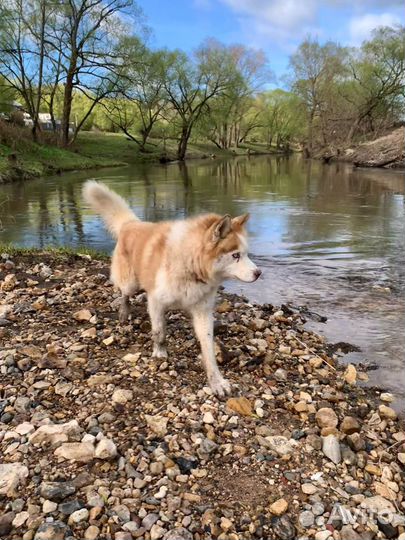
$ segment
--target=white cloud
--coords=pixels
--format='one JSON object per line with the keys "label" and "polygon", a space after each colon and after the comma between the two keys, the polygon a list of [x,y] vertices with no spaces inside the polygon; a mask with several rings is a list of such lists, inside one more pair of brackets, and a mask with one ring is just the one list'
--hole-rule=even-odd
{"label": "white cloud", "polygon": [[[309,34],[324,39],[340,37],[343,42],[351,40],[351,44],[358,44],[368,36],[373,28],[383,25],[391,25],[401,21],[398,15],[393,15],[404,0],[219,0],[230,8],[237,18],[245,37],[253,43],[260,45],[272,43],[277,45],[286,50],[292,47]],[[334,27],[333,20],[334,11],[349,18],[352,11],[352,17],[349,21],[344,39],[340,32],[346,25]],[[330,18],[328,26],[319,27],[319,12],[324,8],[328,9]],[[378,9],[383,7],[385,14],[372,14],[364,12],[373,8]]]}
{"label": "white cloud", "polygon": [[363,41],[369,38],[374,29],[381,26],[392,26],[396,24],[400,24],[401,22],[400,18],[396,15],[392,13],[387,13],[375,14],[370,13],[352,18],[349,22],[349,31],[352,45],[359,45]]}

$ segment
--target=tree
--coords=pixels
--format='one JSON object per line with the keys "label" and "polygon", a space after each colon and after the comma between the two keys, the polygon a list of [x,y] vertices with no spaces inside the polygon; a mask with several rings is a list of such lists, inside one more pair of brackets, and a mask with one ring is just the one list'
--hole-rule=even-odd
{"label": "tree", "polygon": [[168,101],[176,114],[180,132],[177,154],[179,161],[184,160],[188,143],[193,129],[203,113],[208,111],[208,106],[214,97],[221,95],[230,87],[237,76],[231,57],[224,46],[216,42],[207,41],[189,59],[185,53],[178,51],[173,52],[170,56],[167,79],[165,83],[165,89]]}
{"label": "tree", "polygon": [[[139,145],[140,151],[144,151],[146,143],[154,126],[161,118],[163,112],[167,105],[167,95],[165,89],[168,68],[171,56],[166,50],[152,51],[139,42],[133,44],[129,62],[129,67],[125,74],[125,80],[122,88],[117,92],[116,99],[108,100],[104,105],[112,122],[120,128],[125,134]],[[139,123],[140,140],[130,132]]]}
{"label": "tree", "polygon": [[11,0],[10,2],[2,4],[0,8],[0,18],[3,22],[0,34],[0,64],[2,76],[10,87],[15,89],[24,101],[25,106],[33,121],[32,131],[34,140],[36,140],[39,127],[39,115],[41,104],[45,57],[47,44],[46,27],[55,15],[55,5],[44,0]]}
{"label": "tree", "polygon": [[56,37],[63,36],[58,42],[63,60],[63,78],[64,88],[61,130],[62,144],[69,145],[69,125],[71,114],[73,95],[75,91],[81,92],[89,98],[91,104],[76,126],[72,140],[74,140],[78,132],[97,104],[108,95],[114,92],[122,79],[126,60],[126,52],[123,46],[125,29],[120,16],[130,9],[138,11],[131,0],[65,0],[63,17],[55,31]]}
{"label": "tree", "polygon": [[242,45],[231,45],[227,49],[235,69],[235,76],[225,93],[211,101],[209,112],[204,121],[202,129],[206,131],[208,138],[220,148],[229,148],[233,146],[237,147],[246,138],[249,133],[260,125],[260,112],[255,106],[254,95],[265,82],[269,82],[273,77],[267,65],[267,59],[262,51],[249,48]]}
{"label": "tree", "polygon": [[321,46],[316,40],[308,38],[300,45],[295,53],[291,56],[289,65],[292,73],[291,89],[301,100],[307,116],[307,153],[310,157],[313,153],[314,139],[314,125],[317,118],[322,117],[328,109],[326,105],[330,93],[337,81],[344,74],[344,59],[347,51],[335,43],[328,42]]}
{"label": "tree", "polygon": [[405,85],[405,27],[399,26],[395,28],[382,27],[374,31],[372,39],[363,43],[359,51],[353,51],[349,62],[352,78],[342,90],[343,95],[353,110],[352,122],[347,135],[347,143],[350,144],[356,132],[364,122],[368,123],[365,130],[373,132],[376,119],[386,120],[387,117],[400,116],[404,109]]}

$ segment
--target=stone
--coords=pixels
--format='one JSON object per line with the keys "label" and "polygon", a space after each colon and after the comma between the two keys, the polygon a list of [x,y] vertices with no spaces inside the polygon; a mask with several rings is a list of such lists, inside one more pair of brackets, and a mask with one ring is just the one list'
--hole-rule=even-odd
{"label": "stone", "polygon": [[87,521],[89,518],[89,512],[86,508],[82,508],[82,509],[76,511],[71,514],[68,521],[69,524],[77,524],[83,521]]}
{"label": "stone", "polygon": [[341,452],[339,442],[336,436],[332,435],[327,436],[322,438],[323,441],[322,446],[322,450],[325,456],[329,458],[333,463],[338,464],[341,462]]}
{"label": "stone", "polygon": [[115,390],[112,396],[112,399],[113,403],[124,404],[125,404],[133,399],[133,393],[131,390],[125,389],[120,389],[120,388]]}
{"label": "stone", "polygon": [[93,525],[92,525],[88,527],[85,532],[84,535],[85,540],[96,540],[98,539],[100,534],[100,530],[97,526]]}
{"label": "stone", "polygon": [[6,536],[11,532],[12,528],[12,523],[15,516],[15,512],[8,512],[1,515],[0,516],[0,538],[8,537]]}
{"label": "stone", "polygon": [[142,519],[142,527],[143,527],[148,531],[150,530],[153,525],[154,524],[158,521],[159,517],[158,514],[152,513],[148,514]]}
{"label": "stone", "polygon": [[159,525],[155,523],[151,528],[150,531],[150,539],[153,540],[158,540],[163,537],[166,531],[164,528]]}
{"label": "stone", "polygon": [[366,467],[365,465],[365,470],[369,473],[376,476],[381,476],[382,472],[380,467],[372,463],[367,463]]}
{"label": "stone", "polygon": [[60,521],[56,521],[52,523],[42,523],[37,530],[33,540],[64,540],[66,534],[68,530],[66,524]]}
{"label": "stone", "polygon": [[129,508],[125,505],[121,504],[121,505],[114,506],[111,510],[112,514],[117,516],[120,522],[122,523],[126,523],[130,521],[130,513]]}
{"label": "stone", "polygon": [[229,519],[225,517],[221,517],[220,524],[221,529],[226,532],[233,528],[233,522]]}
{"label": "stone", "polygon": [[351,525],[343,525],[341,529],[340,534],[341,540],[362,540],[362,537],[355,531],[354,530]]}
{"label": "stone", "polygon": [[313,513],[311,511],[305,510],[307,511],[304,511],[299,514],[298,521],[301,527],[304,528],[308,528],[313,526],[315,521],[315,517]]}
{"label": "stone", "polygon": [[347,441],[350,447],[353,451],[358,452],[365,449],[365,442],[363,438],[357,433],[353,433],[353,434],[347,436]]}
{"label": "stone", "polygon": [[273,517],[271,520],[271,525],[276,538],[279,540],[296,540],[296,531],[295,527],[287,515],[284,515],[280,517]]}
{"label": "stone", "polygon": [[253,412],[252,406],[250,402],[247,398],[242,396],[243,397],[232,398],[228,399],[226,403],[227,408],[231,411],[235,412],[242,416],[252,416]]}
{"label": "stone", "polygon": [[68,496],[73,494],[76,492],[76,488],[69,482],[42,482],[40,489],[40,495],[46,499],[53,501],[60,502]]}
{"label": "stone", "polygon": [[318,410],[315,416],[316,421],[319,427],[324,428],[335,428],[338,424],[338,418],[336,414],[333,409],[324,407]]}
{"label": "stone", "polygon": [[376,514],[380,516],[391,514],[395,513],[395,508],[392,502],[383,497],[379,495],[374,496],[366,498],[361,503],[361,507],[367,511],[372,514]]}
{"label": "stone", "polygon": [[198,454],[201,459],[205,459],[213,452],[217,449],[218,445],[213,441],[207,438],[203,438],[197,451]]}
{"label": "stone", "polygon": [[18,528],[20,527],[26,522],[30,515],[27,511],[22,511],[24,512],[19,512],[15,517],[12,523],[13,527]]}
{"label": "stone", "polygon": [[215,423],[215,419],[211,412],[205,412],[203,416],[203,423],[208,424],[213,424]]}
{"label": "stone", "polygon": [[60,443],[79,439],[81,432],[80,426],[76,420],[71,421],[63,424],[46,424],[41,426],[33,433],[29,437],[29,442],[32,444],[38,444],[40,445]]}
{"label": "stone", "polygon": [[347,434],[352,434],[360,431],[361,427],[358,421],[355,417],[349,416],[345,416],[342,421],[340,426],[340,430],[344,433]]}
{"label": "stone", "polygon": [[45,500],[43,503],[42,508],[43,513],[47,514],[56,511],[58,507],[58,504],[55,502],[49,500]]}
{"label": "stone", "polygon": [[332,536],[332,535],[331,531],[327,530],[322,530],[324,531],[319,531],[315,533],[315,537],[314,535],[315,540],[326,540]]}
{"label": "stone", "polygon": [[29,434],[35,430],[35,427],[31,424],[27,422],[23,422],[25,423],[20,424],[14,428],[14,432],[15,431],[20,435],[25,435]]}
{"label": "stone", "polygon": [[92,317],[92,313],[87,309],[81,309],[73,314],[73,318],[78,321],[80,322],[84,322],[89,321]]}
{"label": "stone", "polygon": [[95,450],[93,444],[89,442],[77,442],[73,443],[64,443],[59,447],[55,450],[54,454],[58,457],[71,461],[83,463],[87,463],[93,460],[95,456]]}
{"label": "stone", "polygon": [[286,437],[282,436],[268,436],[264,438],[268,447],[279,455],[282,456],[287,455],[292,453],[293,449],[292,445]]}
{"label": "stone", "polygon": [[103,344],[107,346],[111,345],[115,340],[114,336],[111,336],[107,337],[107,338],[103,340]]}
{"label": "stone", "polygon": [[274,373],[274,377],[277,381],[282,382],[286,381],[288,377],[288,374],[286,370],[282,368],[278,368]]}
{"label": "stone", "polygon": [[315,502],[312,506],[311,508],[312,512],[315,516],[319,516],[325,513],[325,507],[323,503],[319,502]]}
{"label": "stone", "polygon": [[157,415],[151,415],[145,414],[145,420],[148,426],[154,433],[160,437],[164,437],[167,433],[167,427],[168,419],[164,417]]}
{"label": "stone", "polygon": [[390,393],[381,393],[380,396],[380,400],[384,402],[388,402],[389,403],[394,401],[394,395]]}
{"label": "stone", "polygon": [[8,497],[13,497],[17,496],[17,488],[25,483],[29,473],[28,468],[20,462],[16,462],[14,463],[8,463],[0,464],[0,495],[4,495]]}
{"label": "stone", "polygon": [[383,404],[379,406],[378,410],[380,415],[385,418],[392,420],[394,420],[397,418],[397,414],[395,410],[390,407],[387,406]]}
{"label": "stone", "polygon": [[394,527],[391,523],[387,523],[385,519],[377,519],[377,525],[379,530],[384,534],[385,538],[390,539],[397,539],[398,537],[398,532],[397,527]]}
{"label": "stone", "polygon": [[353,385],[356,383],[357,375],[357,371],[353,364],[349,364],[346,369],[343,376],[344,379],[348,384]]}
{"label": "stone", "polygon": [[318,490],[318,488],[314,485],[310,483],[305,483],[301,485],[301,489],[303,493],[307,495],[311,495],[315,494]]}
{"label": "stone", "polygon": [[281,498],[270,505],[270,512],[275,515],[279,516],[283,514],[287,511],[288,507],[288,502],[283,498]]}
{"label": "stone", "polygon": [[183,527],[178,527],[180,528],[175,528],[165,533],[163,537],[163,540],[193,540],[193,534]]}
{"label": "stone", "polygon": [[77,499],[69,501],[59,504],[58,508],[59,512],[60,512],[65,515],[70,515],[84,507],[83,506],[83,504],[78,500]]}
{"label": "stone", "polygon": [[117,448],[114,442],[111,439],[105,438],[99,441],[96,447],[95,452],[95,457],[99,459],[109,460],[115,458],[117,455]]}

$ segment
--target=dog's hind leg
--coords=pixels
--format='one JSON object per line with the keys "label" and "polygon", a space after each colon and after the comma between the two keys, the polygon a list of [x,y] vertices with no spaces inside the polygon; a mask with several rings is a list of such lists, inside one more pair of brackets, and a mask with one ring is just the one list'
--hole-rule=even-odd
{"label": "dog's hind leg", "polygon": [[203,363],[207,376],[209,385],[214,394],[221,397],[231,392],[231,385],[221,374],[218,367],[215,356],[212,312],[204,307],[200,309],[195,309],[192,311],[193,321],[195,332],[201,346],[202,358]]}
{"label": "dog's hind leg", "polygon": [[153,351],[152,356],[159,358],[167,358],[166,343],[165,345],[166,334],[165,311],[161,304],[157,299],[150,295],[148,299],[148,310],[151,322],[152,329]]}
{"label": "dog's hind leg", "polygon": [[118,254],[117,250],[115,250],[112,258],[111,267],[111,279],[115,286],[120,289],[122,296],[119,311],[119,322],[124,323],[127,321],[130,314],[130,307],[129,298],[138,291],[138,284],[129,263],[126,258]]}

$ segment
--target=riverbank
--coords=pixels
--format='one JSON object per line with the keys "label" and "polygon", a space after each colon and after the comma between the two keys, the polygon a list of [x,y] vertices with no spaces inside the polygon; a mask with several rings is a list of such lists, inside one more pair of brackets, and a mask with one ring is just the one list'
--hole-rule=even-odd
{"label": "riverbank", "polygon": [[359,145],[346,148],[326,148],[319,152],[315,157],[326,162],[337,161],[349,162],[358,167],[376,168],[401,169],[405,168],[405,126],[395,129],[383,136],[376,139],[359,144]]}
{"label": "riverbank", "polygon": [[150,360],[150,328],[143,294],[134,301],[132,320],[125,326],[117,324],[116,295],[108,281],[108,262],[70,253],[41,253],[30,250],[22,254],[16,250],[0,260],[1,411],[0,428],[1,467],[0,535],[12,539],[75,538],[201,540],[211,537],[227,540],[266,538],[288,539],[303,538],[353,540],[377,538],[404,538],[404,491],[405,431],[390,404],[391,396],[377,389],[359,385],[368,375],[353,367],[343,368],[321,337],[305,329],[301,316],[269,305],[255,305],[238,296],[221,293],[218,298],[216,331],[218,358],[225,376],[236,386],[233,399],[221,401],[211,395],[197,357],[199,351],[188,320],[176,312],[168,317],[168,360]]}
{"label": "riverbank", "polygon": [[[14,141],[12,145],[0,144],[0,184],[21,180],[26,180],[46,175],[76,170],[94,169],[104,167],[110,167],[147,162],[174,161],[176,157],[176,141],[168,140],[164,151],[161,140],[153,140],[146,146],[146,152],[140,152],[135,142],[131,141],[123,134],[100,133],[82,132],[72,147],[68,149],[64,149],[49,145],[37,144],[29,140]],[[248,151],[252,154],[278,153],[275,150],[270,152],[264,144],[251,144],[243,145],[239,148],[226,150],[218,149],[213,143],[190,143],[186,159],[225,157],[231,157],[237,155],[246,155]]]}

